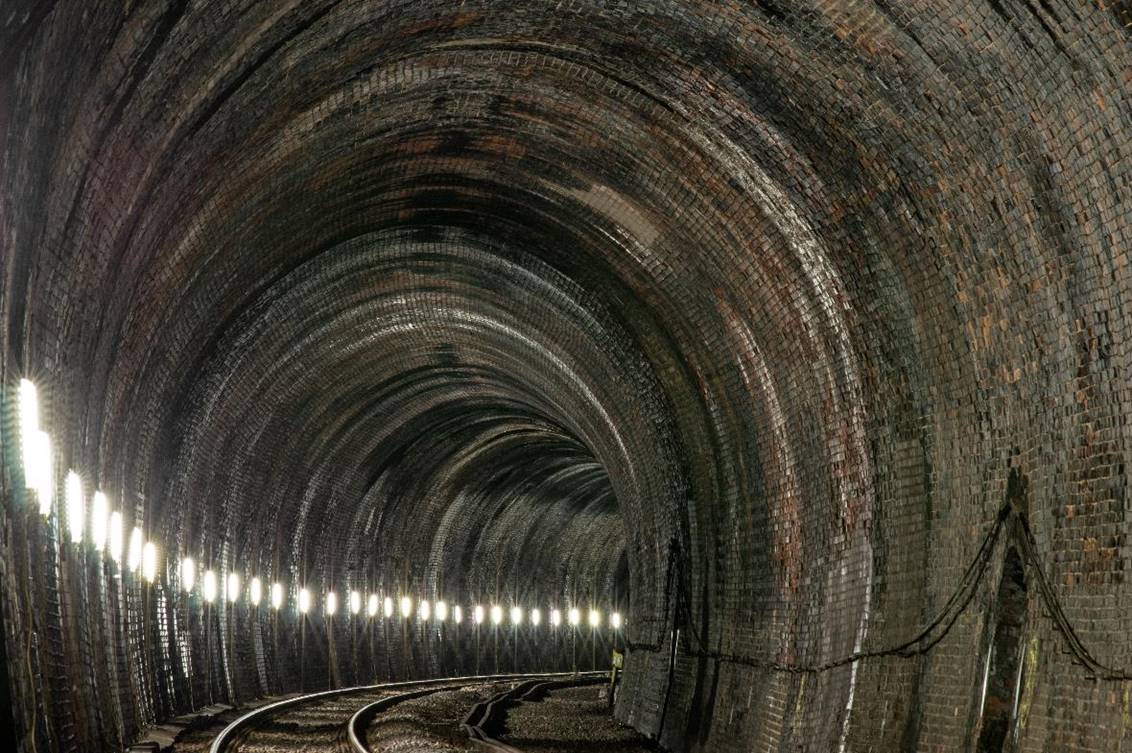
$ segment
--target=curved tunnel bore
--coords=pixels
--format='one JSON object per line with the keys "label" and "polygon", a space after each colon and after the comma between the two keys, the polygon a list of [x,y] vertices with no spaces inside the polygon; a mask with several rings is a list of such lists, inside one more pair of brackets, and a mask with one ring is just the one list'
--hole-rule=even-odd
{"label": "curved tunnel bore", "polygon": [[[13,2],[0,11],[0,375],[3,387],[3,697],[20,750],[118,750],[154,724],[211,704],[395,678],[606,664],[614,645],[628,654],[615,715],[673,750],[865,750],[1106,750],[1128,736],[1130,650],[1125,602],[1127,248],[1132,240],[1132,61],[1127,4],[1013,0],[899,4],[855,0],[779,3],[420,0]],[[1017,552],[1026,592],[1010,606],[1013,679],[996,677],[993,718],[982,699],[1006,551]]]}

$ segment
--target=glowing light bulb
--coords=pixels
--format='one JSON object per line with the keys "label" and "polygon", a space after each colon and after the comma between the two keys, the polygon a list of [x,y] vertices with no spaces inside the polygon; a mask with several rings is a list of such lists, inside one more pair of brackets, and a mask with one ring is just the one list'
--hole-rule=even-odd
{"label": "glowing light bulb", "polygon": [[473,616],[474,622],[478,625],[483,623],[484,619],[484,607],[481,605],[475,605],[473,612]]}
{"label": "glowing light bulb", "polygon": [[257,577],[253,577],[249,584],[249,598],[252,605],[258,607],[262,599],[262,581]]}
{"label": "glowing light bulb", "polygon": [[120,512],[115,511],[110,514],[108,522],[108,548],[110,557],[117,565],[121,566],[124,546],[124,523]]}
{"label": "glowing light bulb", "polygon": [[82,541],[85,514],[81,479],[74,471],[70,471],[67,475],[65,491],[68,527],[70,532],[72,543],[78,543]]}
{"label": "glowing light bulb", "polygon": [[35,465],[34,454],[35,437],[39,431],[39,414],[37,389],[31,381],[26,379],[21,379],[19,383],[18,410],[19,429],[27,489],[34,489],[37,479],[32,471]]}
{"label": "glowing light bulb", "polygon": [[610,624],[615,630],[619,630],[622,626],[622,618],[619,612],[615,612],[610,615]]}
{"label": "glowing light bulb", "polygon": [[337,594],[333,591],[327,592],[325,603],[325,611],[327,615],[332,616],[337,612],[338,604]]}
{"label": "glowing light bulb", "polygon": [[394,608],[393,599],[390,597],[385,597],[383,601],[383,615],[385,618],[389,618],[393,616]]}
{"label": "glowing light bulb", "polygon": [[217,574],[212,570],[205,570],[202,581],[202,597],[206,603],[214,603],[218,595],[218,581]]}
{"label": "glowing light bulb", "polygon": [[427,621],[430,619],[431,613],[430,603],[426,600],[420,600],[418,607],[418,616],[421,621]]}
{"label": "glowing light bulb", "polygon": [[92,543],[96,551],[102,551],[107,544],[109,532],[108,528],[110,511],[107,497],[101,491],[96,491],[92,498],[90,523]]}
{"label": "glowing light bulb", "polygon": [[503,611],[501,607],[497,605],[493,605],[490,610],[490,614],[493,624],[497,625],[501,623],[503,618]]}
{"label": "glowing light bulb", "polygon": [[130,572],[135,574],[142,562],[144,538],[142,530],[137,526],[132,530],[128,547],[127,560],[127,565]]}
{"label": "glowing light bulb", "polygon": [[437,620],[442,622],[446,620],[448,615],[448,606],[445,601],[438,601],[435,605],[435,616]]}
{"label": "glowing light bulb", "polygon": [[412,616],[412,601],[410,597],[406,596],[401,598],[400,605],[401,616],[406,619]]}
{"label": "glowing light bulb", "polygon": [[196,571],[196,563],[192,557],[186,557],[182,559],[180,571],[182,589],[186,592],[192,592],[195,583]]}
{"label": "glowing light bulb", "polygon": [[26,439],[22,439],[23,445],[23,460],[25,480],[25,487],[29,490],[38,490],[46,472],[45,464],[46,458],[44,452],[50,453],[50,440],[47,434],[37,429],[29,434]]}
{"label": "glowing light bulb", "polygon": [[541,621],[541,613],[539,609],[535,608],[530,611],[530,620],[532,625],[536,627],[540,625]]}
{"label": "glowing light bulb", "polygon": [[158,554],[156,545],[151,540],[144,544],[142,556],[142,574],[144,579],[149,583],[153,583],[156,579],[158,563]]}
{"label": "glowing light bulb", "polygon": [[458,605],[453,608],[453,618],[454,622],[458,625],[462,622],[463,618],[462,608]]}
{"label": "glowing light bulb", "polygon": [[596,610],[589,610],[588,620],[589,624],[592,628],[596,628],[600,625],[601,619],[600,613]]}
{"label": "glowing light bulb", "polygon": [[361,611],[362,601],[361,594],[356,591],[351,591],[349,596],[350,614],[356,615]]}
{"label": "glowing light bulb", "polygon": [[510,619],[513,624],[517,625],[521,623],[523,619],[523,610],[519,607],[513,606],[510,611]]}
{"label": "glowing light bulb", "polygon": [[570,625],[575,626],[579,624],[581,619],[579,610],[575,608],[571,608],[568,613],[568,620]]}
{"label": "glowing light bulb", "polygon": [[556,627],[560,625],[562,620],[562,616],[560,610],[556,609],[552,609],[550,616],[550,619],[552,626]]}
{"label": "glowing light bulb", "polygon": [[271,604],[273,609],[277,610],[281,608],[284,600],[284,590],[281,583],[275,582],[271,588]]}
{"label": "glowing light bulb", "polygon": [[299,613],[304,615],[308,613],[311,605],[311,596],[310,591],[306,588],[301,588],[298,594],[297,605]]}
{"label": "glowing light bulb", "polygon": [[377,594],[370,594],[367,601],[367,615],[371,618],[375,617],[378,613],[379,609],[379,599]]}
{"label": "glowing light bulb", "polygon": [[228,601],[232,603],[236,602],[240,594],[241,582],[239,574],[232,572],[227,575],[225,594]]}

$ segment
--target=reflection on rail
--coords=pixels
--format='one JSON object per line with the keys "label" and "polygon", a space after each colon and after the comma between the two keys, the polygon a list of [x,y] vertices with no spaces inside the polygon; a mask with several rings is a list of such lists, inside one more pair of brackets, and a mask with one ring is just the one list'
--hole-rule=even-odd
{"label": "reflection on rail", "polygon": [[[338,739],[349,746],[345,750],[369,753],[370,749],[365,740],[365,728],[381,713],[402,702],[439,692],[473,685],[497,682],[517,682],[517,687],[491,698],[487,705],[478,704],[463,726],[474,739],[489,745],[493,742],[482,731],[481,726],[491,718],[493,708],[502,708],[503,697],[521,690],[525,694],[541,685],[599,681],[603,673],[586,673],[579,675],[568,673],[544,673],[477,676],[387,683],[337,689],[288,698],[253,710],[235,720],[221,731],[209,748],[210,753],[236,753],[250,734],[269,726],[282,714],[301,710],[308,706],[318,707],[328,701],[338,706],[332,710],[343,715]],[[480,724],[468,724],[481,706],[485,706]],[[506,747],[496,747],[495,750],[514,750]],[[325,723],[320,730],[327,731]]]}

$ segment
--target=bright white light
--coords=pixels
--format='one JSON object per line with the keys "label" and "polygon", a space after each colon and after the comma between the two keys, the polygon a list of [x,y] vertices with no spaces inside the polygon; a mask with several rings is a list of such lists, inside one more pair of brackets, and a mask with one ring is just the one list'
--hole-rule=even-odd
{"label": "bright white light", "polygon": [[615,612],[610,615],[610,624],[615,630],[619,630],[622,626],[622,619],[620,613]]}
{"label": "bright white light", "polygon": [[205,570],[202,582],[202,594],[203,598],[206,603],[212,603],[216,600],[218,593],[218,583],[217,574],[212,570]]}
{"label": "bright white light", "polygon": [[19,418],[21,431],[29,433],[37,431],[39,427],[38,396],[36,386],[29,379],[23,378],[19,382]]}
{"label": "bright white light", "polygon": [[575,626],[579,624],[581,619],[579,610],[575,608],[571,608],[568,613],[568,620],[570,625]]}
{"label": "bright white light", "polygon": [[308,613],[311,605],[311,596],[310,591],[306,588],[301,588],[298,594],[297,606],[299,613],[304,614]]}
{"label": "bright white light", "polygon": [[491,619],[493,623],[497,625],[501,623],[503,618],[503,611],[501,607],[497,605],[493,605],[490,610]]}
{"label": "bright white light", "polygon": [[257,577],[253,577],[249,584],[249,598],[252,605],[258,607],[262,599],[262,581]]}
{"label": "bright white light", "polygon": [[484,607],[481,605],[476,605],[473,612],[473,617],[474,621],[477,625],[483,623],[484,619]]}
{"label": "bright white light", "polygon": [[377,594],[370,594],[367,601],[367,615],[372,618],[378,614],[379,608],[379,599]]}
{"label": "bright white light", "polygon": [[48,435],[39,429],[39,410],[37,389],[33,383],[26,379],[21,379],[19,384],[18,417],[25,483],[27,489],[36,491],[39,497],[40,512],[45,515],[49,514],[53,496],[53,478],[51,444]]}
{"label": "bright white light", "polygon": [[37,389],[33,383],[26,379],[21,379],[19,383],[19,394],[18,403],[20,436],[27,489],[35,489],[37,478],[31,470],[35,468],[34,451],[35,438],[39,430],[39,417]]}
{"label": "bright white light", "polygon": [[360,612],[362,604],[361,594],[356,591],[351,591],[349,597],[350,613],[356,615]]}
{"label": "bright white light", "polygon": [[40,513],[45,516],[49,516],[54,497],[54,478],[53,455],[50,437],[44,431],[37,431],[32,440],[32,457],[30,465],[26,466],[25,473],[28,477],[27,483],[29,487],[35,487],[38,499]]}
{"label": "bright white light", "polygon": [[145,543],[143,548],[142,565],[142,573],[145,580],[150,583],[154,582],[157,574],[158,554],[156,545],[151,541]]}
{"label": "bright white light", "polygon": [[519,607],[515,606],[510,609],[510,619],[513,624],[517,625],[521,623],[523,619],[523,610]]}
{"label": "bright white light", "polygon": [[196,564],[192,557],[186,557],[182,559],[180,571],[181,575],[181,581],[182,589],[186,592],[191,592],[195,584],[196,570]]}
{"label": "bright white light", "polygon": [[601,619],[600,613],[596,610],[589,610],[588,620],[589,624],[592,628],[596,628],[600,625]]}
{"label": "bright white light", "polygon": [[530,620],[532,625],[536,626],[540,625],[541,621],[541,613],[539,609],[536,608],[531,610],[530,616]]}
{"label": "bright white light", "polygon": [[338,604],[337,594],[333,591],[327,592],[325,603],[325,611],[327,615],[332,616],[337,612]]}
{"label": "bright white light", "polygon": [[109,554],[113,561],[120,566],[122,561],[124,538],[124,523],[120,512],[115,511],[110,514],[108,525],[108,548]]}
{"label": "bright white light", "polygon": [[418,612],[418,616],[420,620],[425,621],[429,620],[431,615],[430,603],[426,600],[419,601]]}
{"label": "bright white light", "polygon": [[277,610],[280,609],[283,603],[284,595],[284,590],[281,583],[275,582],[271,588],[271,602],[272,608]]}
{"label": "bright white light", "polygon": [[226,587],[225,594],[228,601],[233,603],[238,600],[240,593],[241,581],[238,573],[233,572],[228,574],[226,582]]}
{"label": "bright white light", "polygon": [[70,471],[67,476],[65,490],[68,526],[73,544],[82,542],[84,519],[84,507],[82,485],[81,479],[74,471]]}
{"label": "bright white light", "polygon": [[393,599],[390,597],[385,597],[383,603],[383,614],[386,619],[392,617],[394,609]]}
{"label": "bright white light", "polygon": [[142,562],[144,538],[142,530],[136,526],[131,533],[127,555],[127,565],[130,572],[133,573],[137,571]]}
{"label": "bright white light", "polygon": [[400,605],[401,616],[406,619],[412,616],[412,601],[410,597],[406,596],[401,598]]}
{"label": "bright white light", "polygon": [[463,616],[461,607],[457,605],[453,609],[453,618],[454,622],[458,624],[462,622]]}
{"label": "bright white light", "polygon": [[551,624],[556,627],[560,625],[562,620],[562,616],[560,610],[556,609],[552,609],[550,616]]}
{"label": "bright white light", "polygon": [[446,620],[448,615],[448,607],[445,601],[438,601],[435,605],[435,616],[437,620],[442,622]]}
{"label": "bright white light", "polygon": [[101,552],[105,548],[108,538],[108,527],[110,511],[107,497],[101,491],[96,491],[92,497],[91,508],[91,518],[90,522],[92,542],[96,550]]}

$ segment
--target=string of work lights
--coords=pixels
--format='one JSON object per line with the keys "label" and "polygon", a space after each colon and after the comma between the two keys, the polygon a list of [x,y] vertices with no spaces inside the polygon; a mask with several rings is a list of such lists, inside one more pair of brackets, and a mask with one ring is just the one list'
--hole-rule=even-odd
{"label": "string of work lights", "polygon": [[[63,506],[59,516],[73,545],[82,545],[89,535],[89,544],[121,568],[153,585],[161,576],[162,550],[156,541],[146,539],[142,526],[135,524],[126,540],[123,513],[111,508],[109,497],[98,489],[91,493],[88,504],[83,477],[73,469],[67,471],[63,485]],[[54,512],[57,483],[51,437],[40,427],[39,394],[34,382],[21,378],[18,389],[18,416],[20,456],[25,487],[37,499],[40,514],[49,519]],[[223,599],[233,604],[243,600],[257,608],[267,595],[271,609],[281,610],[288,606],[288,590],[284,583],[274,581],[265,594],[264,581],[254,575],[245,582],[241,573],[201,569],[193,556],[183,556],[179,564],[180,588],[187,593],[199,595],[207,605]],[[466,614],[461,606],[403,595],[396,598],[349,590],[346,606],[350,615],[369,617],[416,619],[426,621],[463,623]],[[486,622],[498,626],[507,621],[516,626],[525,622],[536,627],[543,623],[542,609],[512,606],[506,614],[502,606],[477,604],[469,608],[467,618],[477,626]],[[339,612],[339,597],[333,589],[320,596],[305,585],[294,592],[293,606],[301,616],[316,610],[316,599],[324,615],[331,618]],[[565,623],[576,628],[584,622],[594,630],[603,626],[603,614],[599,609],[571,607],[564,612],[558,608],[547,609],[548,621],[555,628]],[[606,625],[616,631],[625,624],[619,612],[610,613]]]}

